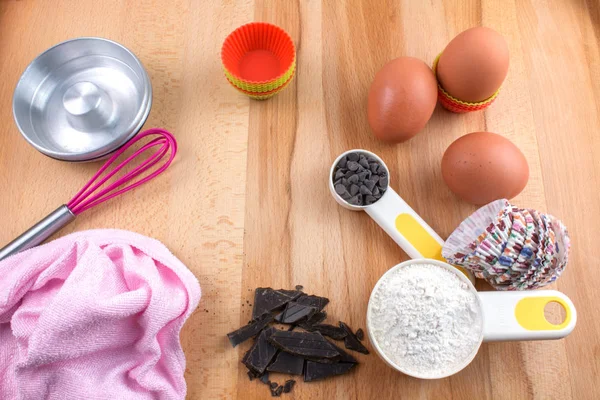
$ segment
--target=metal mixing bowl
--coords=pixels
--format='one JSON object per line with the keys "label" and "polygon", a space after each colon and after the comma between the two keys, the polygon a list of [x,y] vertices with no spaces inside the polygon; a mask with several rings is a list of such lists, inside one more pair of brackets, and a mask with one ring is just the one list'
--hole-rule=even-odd
{"label": "metal mixing bowl", "polygon": [[52,158],[70,161],[89,161],[103,158],[116,150],[137,134],[147,119],[152,104],[152,91],[150,79],[138,58],[130,50],[115,42],[101,38],[86,37],[69,40],[56,45],[39,55],[24,71],[15,89],[13,100],[13,112],[16,123],[24,138],[39,151]]}

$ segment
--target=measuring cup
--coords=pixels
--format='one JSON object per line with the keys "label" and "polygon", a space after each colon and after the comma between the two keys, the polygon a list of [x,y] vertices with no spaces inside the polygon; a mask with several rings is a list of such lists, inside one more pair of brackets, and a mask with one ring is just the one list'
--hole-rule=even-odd
{"label": "measuring cup", "polygon": [[[407,261],[397,265],[386,272],[379,280],[372,291],[368,305],[366,326],[369,339],[380,358],[393,368],[407,375],[423,379],[438,379],[453,375],[466,367],[475,357],[482,342],[497,341],[542,340],[560,339],[570,334],[576,325],[577,315],[575,307],[569,298],[563,293],[553,290],[516,291],[510,292],[477,292],[471,282],[451,265],[437,260],[427,259],[420,259]],[[448,270],[453,273],[466,283],[471,291],[477,295],[482,321],[482,327],[477,344],[467,358],[455,368],[437,376],[423,376],[402,368],[392,361],[378,342],[372,333],[372,307],[374,295],[382,283],[397,269],[416,264],[432,264]],[[557,325],[551,323],[545,318],[544,311],[545,306],[552,301],[561,305],[565,311],[566,316],[564,321]]]}
{"label": "measuring cup", "polygon": [[[363,210],[406,252],[408,256],[414,259],[428,258],[446,262],[441,253],[444,241],[391,187],[391,181],[382,197],[371,205],[356,206],[348,203],[336,193],[334,186],[334,170],[341,158],[351,153],[356,153],[375,158],[384,168],[390,178],[389,169],[383,160],[374,153],[361,149],[355,149],[344,152],[333,162],[329,176],[329,189],[335,200],[344,208],[355,211]],[[453,266],[458,269],[474,283],[474,276],[467,270],[458,266]]]}

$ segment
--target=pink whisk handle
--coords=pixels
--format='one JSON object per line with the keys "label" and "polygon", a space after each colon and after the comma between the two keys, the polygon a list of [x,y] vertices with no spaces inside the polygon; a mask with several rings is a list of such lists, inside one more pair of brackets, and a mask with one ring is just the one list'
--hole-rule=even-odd
{"label": "pink whisk handle", "polygon": [[[177,144],[173,135],[164,129],[154,128],[140,133],[112,155],[92,178],[67,204],[60,207],[0,250],[0,261],[9,256],[38,245],[73,220],[81,213],[108,200],[137,187],[159,175],[167,169],[175,157],[177,150]],[[147,151],[154,148],[159,148],[146,159],[110,184],[106,183],[127,165]],[[133,145],[145,137],[153,137],[146,143],[104,175],[103,175],[122,154]],[[168,159],[159,167],[136,181],[131,181],[148,171],[165,157]]]}

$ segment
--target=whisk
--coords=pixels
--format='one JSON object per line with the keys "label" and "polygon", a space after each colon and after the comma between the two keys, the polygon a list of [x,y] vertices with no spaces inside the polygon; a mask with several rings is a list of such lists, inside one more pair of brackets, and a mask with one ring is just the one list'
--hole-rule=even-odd
{"label": "whisk", "polygon": [[[175,157],[177,150],[177,144],[173,135],[164,129],[154,128],[142,132],[114,153],[84,187],[66,204],[61,206],[10,243],[0,250],[0,261],[7,257],[40,244],[50,236],[72,221],[79,215],[87,210],[135,188],[156,177],[167,169]],[[109,184],[102,188],[107,182],[129,164],[150,149],[156,149],[156,151],[134,168]],[[152,137],[149,141],[112,169],[111,167],[122,154],[139,141],[148,137]],[[166,158],[166,162],[139,180],[134,180]]]}

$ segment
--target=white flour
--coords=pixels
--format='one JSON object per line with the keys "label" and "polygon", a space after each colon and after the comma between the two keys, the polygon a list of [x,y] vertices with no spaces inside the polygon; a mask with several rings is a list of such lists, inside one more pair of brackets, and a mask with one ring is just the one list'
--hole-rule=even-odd
{"label": "white flour", "polygon": [[482,318],[478,300],[467,284],[450,271],[432,264],[416,264],[397,269],[385,278],[374,294],[370,306],[370,318],[369,322],[372,335],[382,351],[390,360],[404,371],[425,377],[435,377],[453,372],[458,368],[477,350],[482,329]]}

